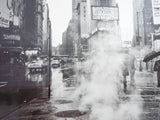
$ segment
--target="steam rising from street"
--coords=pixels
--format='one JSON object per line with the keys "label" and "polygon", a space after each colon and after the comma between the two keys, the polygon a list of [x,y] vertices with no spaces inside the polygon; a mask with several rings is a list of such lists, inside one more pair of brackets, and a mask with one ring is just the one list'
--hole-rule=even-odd
{"label": "steam rising from street", "polygon": [[134,97],[129,99],[125,101],[123,99],[124,94],[123,90],[122,75],[122,68],[127,56],[124,51],[123,53],[121,48],[122,44],[120,39],[119,32],[118,28],[113,32],[107,32],[101,31],[97,33],[97,37],[94,38],[96,39],[91,39],[90,42],[91,56],[89,56],[88,60],[82,64],[82,67],[79,73],[79,78],[80,86],[75,93],[75,97],[79,98],[81,105],[80,103],[79,109],[83,111],[83,110],[87,110],[91,111],[90,118],[90,120],[130,120],[135,119],[133,120],[138,120],[141,112],[141,105],[137,104],[136,100],[141,98],[136,98]]}

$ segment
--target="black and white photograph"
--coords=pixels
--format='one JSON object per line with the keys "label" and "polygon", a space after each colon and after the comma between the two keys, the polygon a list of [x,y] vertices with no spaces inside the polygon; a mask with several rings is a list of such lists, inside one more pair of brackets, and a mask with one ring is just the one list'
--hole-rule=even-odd
{"label": "black and white photograph", "polygon": [[160,120],[160,0],[0,0],[0,120]]}

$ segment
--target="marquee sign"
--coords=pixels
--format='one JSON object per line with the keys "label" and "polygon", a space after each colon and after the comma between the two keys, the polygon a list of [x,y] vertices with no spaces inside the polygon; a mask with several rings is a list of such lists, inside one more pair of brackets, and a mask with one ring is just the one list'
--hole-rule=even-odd
{"label": "marquee sign", "polygon": [[119,19],[119,8],[117,6],[111,7],[105,7],[93,6],[91,7],[92,9],[92,19],[95,20],[111,21],[118,21]]}

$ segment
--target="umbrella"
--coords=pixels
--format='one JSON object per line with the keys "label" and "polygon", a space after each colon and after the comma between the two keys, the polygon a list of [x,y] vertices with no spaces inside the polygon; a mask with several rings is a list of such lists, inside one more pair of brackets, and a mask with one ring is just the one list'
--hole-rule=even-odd
{"label": "umbrella", "polygon": [[160,55],[160,51],[156,52],[157,51],[153,51],[151,52],[144,57],[143,62],[147,62]]}

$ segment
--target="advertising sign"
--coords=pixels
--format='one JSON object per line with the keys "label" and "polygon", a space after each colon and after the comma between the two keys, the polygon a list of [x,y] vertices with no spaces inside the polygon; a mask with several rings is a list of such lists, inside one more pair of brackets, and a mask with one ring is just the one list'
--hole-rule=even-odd
{"label": "advertising sign", "polygon": [[8,29],[9,25],[9,20],[6,19],[2,17],[0,17],[0,27],[7,27]]}
{"label": "advertising sign", "polygon": [[3,35],[3,39],[1,41],[1,45],[4,46],[10,46],[8,47],[15,46],[20,46],[20,36],[18,35],[14,35],[10,34],[12,35],[4,34]]}
{"label": "advertising sign", "polygon": [[3,36],[4,40],[20,40],[20,36],[18,35],[10,35],[4,34]]}
{"label": "advertising sign", "polygon": [[95,20],[111,21],[118,21],[119,19],[119,8],[117,7],[104,7],[92,6],[92,19]]}
{"label": "advertising sign", "polygon": [[152,0],[152,4],[153,18],[153,22],[155,25],[160,24],[160,0]]}
{"label": "advertising sign", "polygon": [[0,27],[7,28],[9,27],[9,21],[11,20],[10,17],[11,10],[8,9],[7,2],[12,1],[10,0],[0,0],[0,6],[1,4],[0,11]]}

